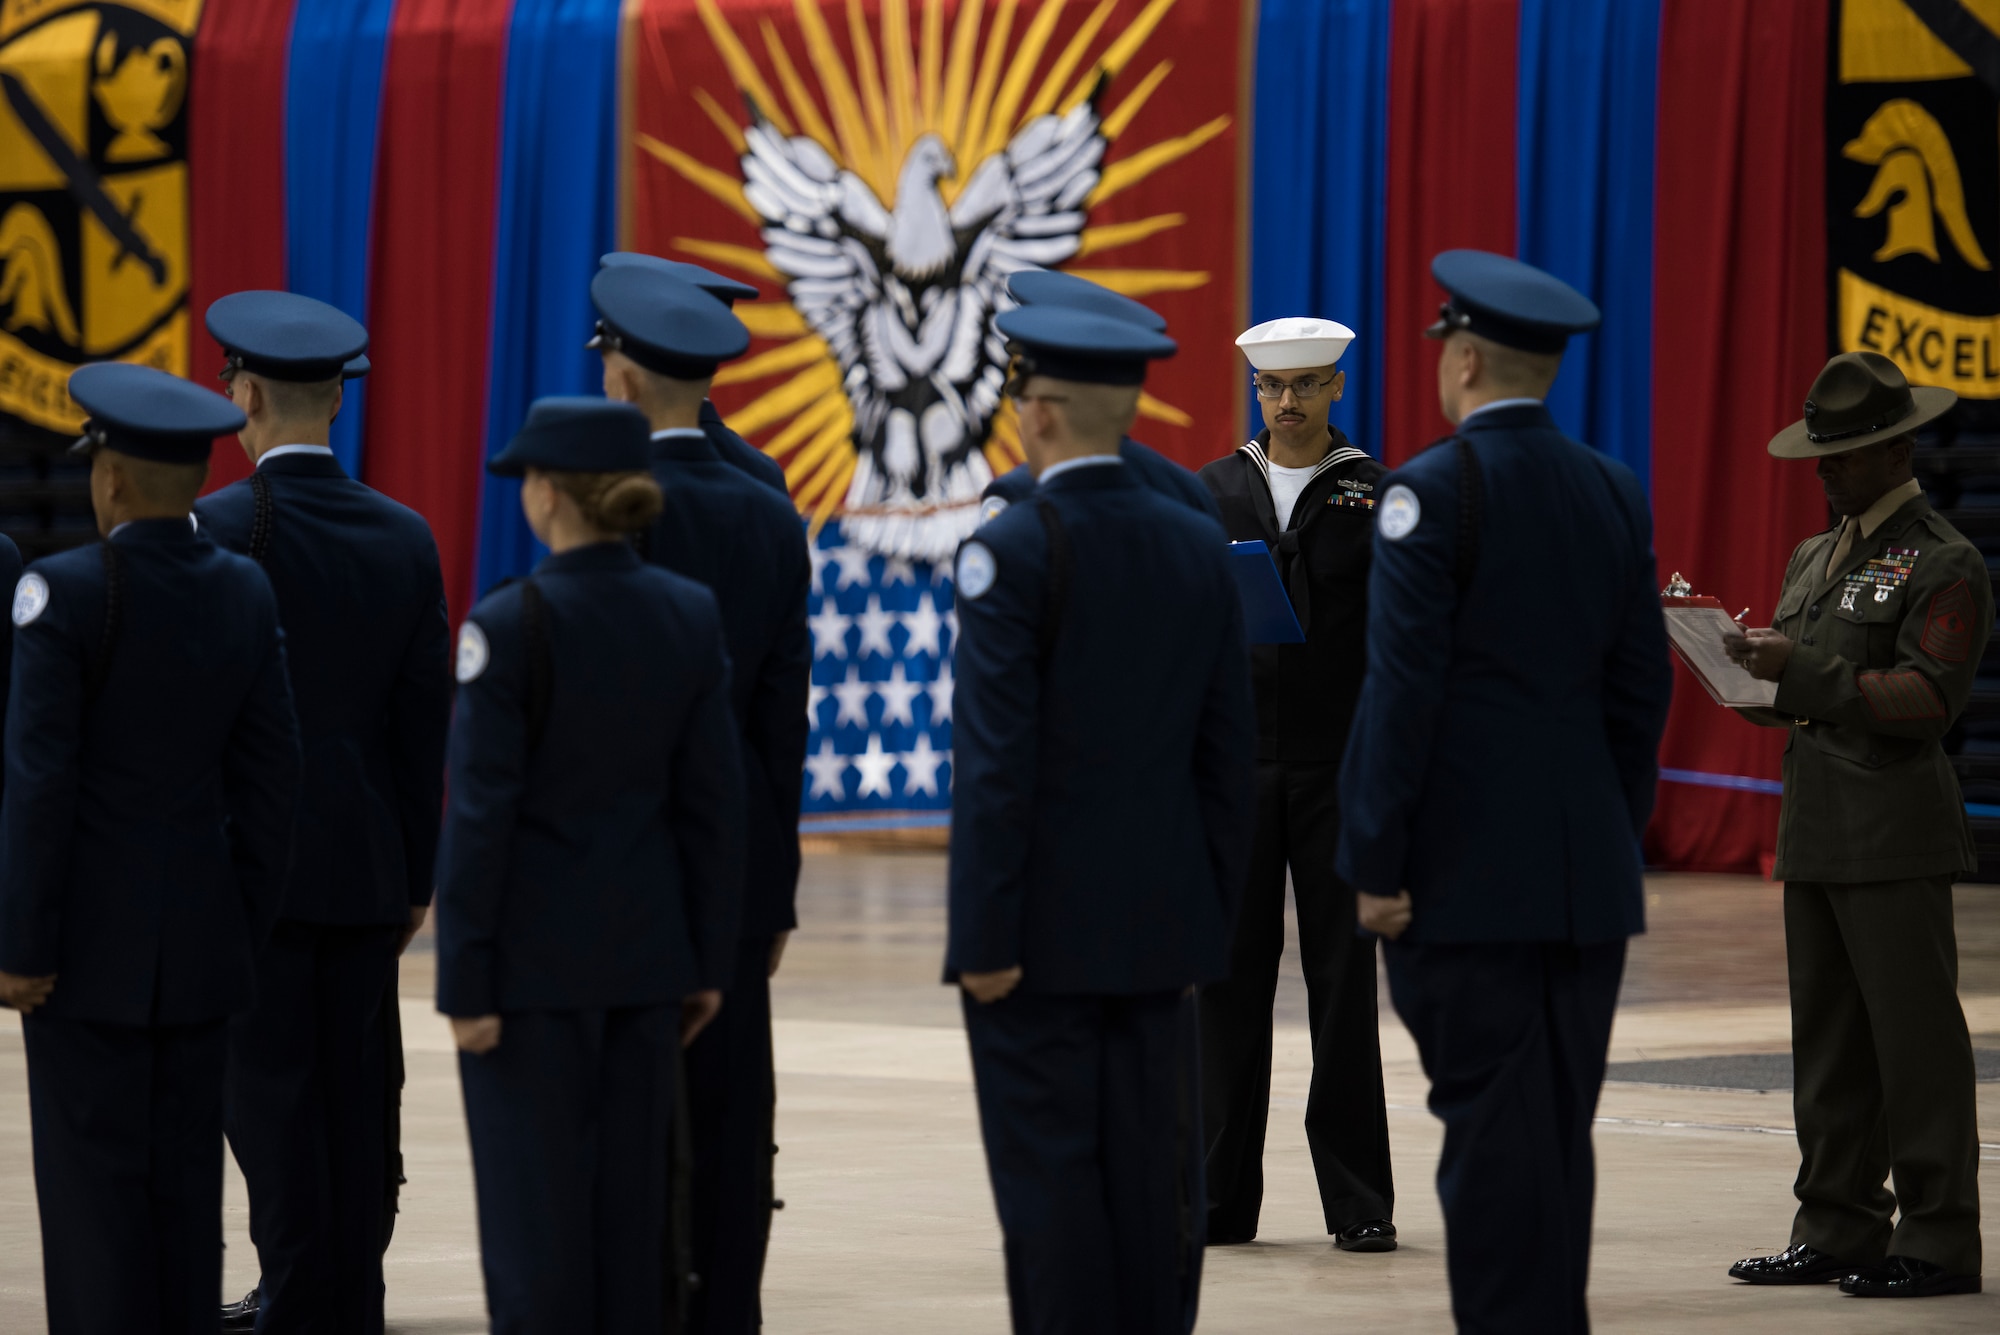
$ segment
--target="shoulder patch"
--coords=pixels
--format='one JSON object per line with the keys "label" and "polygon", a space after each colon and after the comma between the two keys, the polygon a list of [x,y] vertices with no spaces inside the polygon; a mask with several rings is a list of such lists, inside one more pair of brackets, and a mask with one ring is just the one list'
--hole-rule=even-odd
{"label": "shoulder patch", "polygon": [[478,678],[485,670],[490,660],[490,651],[487,638],[476,622],[468,619],[462,624],[455,656],[455,679],[462,685]]}
{"label": "shoulder patch", "polygon": [[1378,528],[1384,538],[1390,541],[1399,541],[1415,530],[1421,518],[1421,506],[1416,494],[1406,486],[1397,483],[1384,494],[1378,517]]}
{"label": "shoulder patch", "polygon": [[1009,507],[1010,503],[1004,496],[994,495],[986,497],[981,501],[978,513],[978,524],[982,526],[994,520]]}
{"label": "shoulder patch", "polygon": [[997,576],[997,562],[989,547],[976,540],[965,542],[958,554],[955,570],[956,592],[971,601],[979,599],[990,590]]}
{"label": "shoulder patch", "polygon": [[45,579],[39,572],[29,571],[19,578],[12,603],[11,618],[14,626],[23,627],[33,622],[46,610],[50,600],[50,589]]}

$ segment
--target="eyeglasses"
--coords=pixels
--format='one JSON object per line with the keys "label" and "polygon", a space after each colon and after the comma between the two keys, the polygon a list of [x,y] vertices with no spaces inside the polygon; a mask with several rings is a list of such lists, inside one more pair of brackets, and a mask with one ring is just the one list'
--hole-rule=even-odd
{"label": "eyeglasses", "polygon": [[1321,390],[1331,385],[1333,381],[1307,376],[1288,382],[1272,377],[1257,377],[1253,382],[1258,398],[1266,400],[1279,400],[1288,389],[1300,401],[1308,401],[1318,396]]}

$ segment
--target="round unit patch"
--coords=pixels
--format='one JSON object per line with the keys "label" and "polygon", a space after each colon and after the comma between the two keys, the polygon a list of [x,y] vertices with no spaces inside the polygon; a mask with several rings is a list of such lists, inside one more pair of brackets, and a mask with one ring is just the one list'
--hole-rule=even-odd
{"label": "round unit patch", "polygon": [[984,498],[979,506],[978,521],[981,526],[994,520],[1009,507],[1009,501],[1004,497],[995,495]]}
{"label": "round unit patch", "polygon": [[991,589],[997,574],[997,563],[990,549],[983,543],[969,540],[960,550],[957,558],[955,579],[957,594],[971,600],[977,600]]}
{"label": "round unit patch", "polygon": [[471,682],[480,676],[488,665],[490,654],[488,642],[481,628],[474,621],[468,620],[462,624],[456,652],[455,667],[456,680],[462,684]]}
{"label": "round unit patch", "polygon": [[36,572],[31,571],[24,574],[17,583],[10,614],[15,627],[24,627],[38,618],[46,608],[50,600],[49,588],[43,576]]}
{"label": "round unit patch", "polygon": [[1384,538],[1391,541],[1401,540],[1417,527],[1421,516],[1421,507],[1416,494],[1406,486],[1399,484],[1390,488],[1383,499],[1377,520],[1378,528]]}

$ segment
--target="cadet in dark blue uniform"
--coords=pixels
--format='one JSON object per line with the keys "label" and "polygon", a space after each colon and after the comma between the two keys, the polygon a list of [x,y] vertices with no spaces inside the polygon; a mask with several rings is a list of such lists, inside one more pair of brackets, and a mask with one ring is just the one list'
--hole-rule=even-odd
{"label": "cadet in dark blue uniform", "polygon": [[1362,924],[1393,938],[1385,953],[1392,997],[1419,1047],[1446,1135],[1438,1172],[1455,1314],[1461,1330],[1558,1334],[1588,1329],[1585,1303],[1594,1181],[1590,1133],[1628,937],[1643,930],[1640,838],[1651,810],[1671,683],[1645,492],[1628,468],[1562,435],[1543,403],[1568,335],[1597,326],[1597,308],[1562,282],[1513,259],[1458,250],[1437,256],[1432,273],[1452,297],[1430,334],[1441,339],[1440,404],[1459,432],[1383,480],[1369,593],[1367,672],[1340,779],[1343,831],[1337,871],[1358,890]]}
{"label": "cadet in dark blue uniform", "polygon": [[715,1016],[736,946],[742,864],[742,783],[721,621],[712,594],[694,582],[643,564],[625,539],[657,513],[661,493],[646,471],[647,425],[637,409],[596,399],[541,400],[490,470],[519,477],[529,526],[552,551],[531,576],[488,595],[461,628],[455,669],[461,687],[450,746],[449,799],[438,871],[438,1003],[456,1033],[475,1170],[487,1300],[496,1335],[657,1335],[665,1324],[663,1253],[676,1048]]}
{"label": "cadet in dark blue uniform", "polygon": [[1009,1297],[1016,1332],[1183,1332],[1194,1325],[1205,1219],[1194,984],[1222,977],[1254,819],[1254,729],[1246,633],[1219,526],[1141,484],[1116,451],[1134,412],[1147,361],[1175,350],[1166,336],[1094,313],[1032,306],[999,315],[998,326],[1020,348],[1011,384],[1029,460],[1041,479],[1032,501],[1010,508],[961,546],[955,570],[960,621],[946,979],[960,982],[990,1173],[1003,1229]]}
{"label": "cadet in dark blue uniform", "polygon": [[801,520],[789,500],[724,463],[696,417],[718,363],[745,350],[748,331],[719,300],[674,276],[639,266],[605,267],[593,281],[608,395],[638,404],[651,422],[651,469],[666,498],[662,514],[639,536],[640,551],[649,561],[708,586],[719,604],[732,671],[732,707],[742,741],[747,841],[741,933],[721,1015],[686,1054],[686,1092],[694,1157],[690,1204],[693,1271],[701,1277],[690,1304],[689,1331],[746,1335],[761,1325],[759,1291],[771,1220],[774,1106],[769,986],[796,920],[794,905],[799,868],[798,819],[809,723],[805,710],[813,652],[807,617],[811,567]]}
{"label": "cadet in dark blue uniform", "polygon": [[438,553],[425,520],[348,476],[328,446],[346,367],[367,345],[364,328],[333,306],[286,292],[241,292],[216,301],[205,324],[229,358],[224,374],[231,397],[248,418],[239,436],[256,472],[198,503],[194,512],[209,538],[262,564],[278,601],[304,754],[295,868],[279,924],[259,960],[257,1005],[232,1023],[226,1129],[249,1190],[250,1228],[262,1271],[260,1332],[382,1330],[386,1048],[383,1015],[400,951],[422,920],[431,898],[450,700],[450,647]]}
{"label": "cadet in dark blue uniform", "polygon": [[152,368],[117,363],[83,367],[71,377],[70,394],[87,413],[93,507],[106,542],[38,560],[19,581],[12,608],[15,638],[0,846],[0,997],[23,1012],[49,1331],[212,1333],[219,1301],[225,1020],[252,1004],[254,958],[281,911],[300,761],[276,604],[260,568],[198,536],[187,512],[204,481],[213,437],[241,429],[244,415],[220,396]]}
{"label": "cadet in dark blue uniform", "polygon": [[[1032,269],[1017,272],[1008,279],[1008,293],[1023,307],[1041,305],[1083,311],[1127,322],[1156,333],[1163,333],[1167,322],[1150,308],[1089,281],[1059,271]],[[1141,484],[1222,523],[1221,511],[1212,495],[1194,473],[1126,435],[1119,442],[1118,453]],[[987,522],[1034,491],[1037,479],[1025,462],[989,483],[982,493],[980,522]]]}
{"label": "cadet in dark blue uniform", "polygon": [[[698,426],[709,439],[724,462],[744,472],[789,499],[789,487],[782,465],[729,428],[712,402],[705,396],[700,404]],[[726,306],[757,296],[757,289],[695,265],[632,252],[614,252],[600,257],[603,268],[642,268],[664,273],[700,288]]]}

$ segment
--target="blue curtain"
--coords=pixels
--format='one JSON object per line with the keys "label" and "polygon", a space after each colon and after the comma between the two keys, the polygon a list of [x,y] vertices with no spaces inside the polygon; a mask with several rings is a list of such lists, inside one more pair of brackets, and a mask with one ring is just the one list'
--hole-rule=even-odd
{"label": "blue curtain", "polygon": [[[366,324],[377,136],[386,50],[394,0],[297,0],[288,53],[289,68],[285,110],[287,273],[289,290],[328,302]],[[365,381],[351,381],[332,435],[332,448],[351,475],[361,475]]]}
{"label": "blue curtain", "polygon": [[[1357,446],[1379,457],[1382,452],[1383,243],[1386,211],[1387,95],[1391,0],[1265,0],[1260,9],[1255,70],[1251,218],[1250,305],[1253,324],[1290,315],[1339,320],[1358,335],[1339,363],[1348,378],[1345,395],[1331,419]],[[1252,397],[1249,430],[1260,430],[1263,422]]]}
{"label": "blue curtain", "polygon": [[1605,318],[1598,334],[1572,340],[1549,404],[1563,430],[1629,465],[1650,488],[1655,154],[1661,0],[1520,0],[1518,88],[1518,232],[1520,257],[1565,279],[1598,302]]}
{"label": "blue curtain", "polygon": [[[533,399],[547,395],[600,393],[599,355],[585,349],[595,321],[587,289],[601,254],[615,248],[617,209],[618,64],[621,0],[517,0],[511,19],[502,130],[487,424],[487,458],[498,452],[521,424]],[[515,481],[485,477],[475,575],[477,592],[529,569],[541,553],[520,512]]]}

